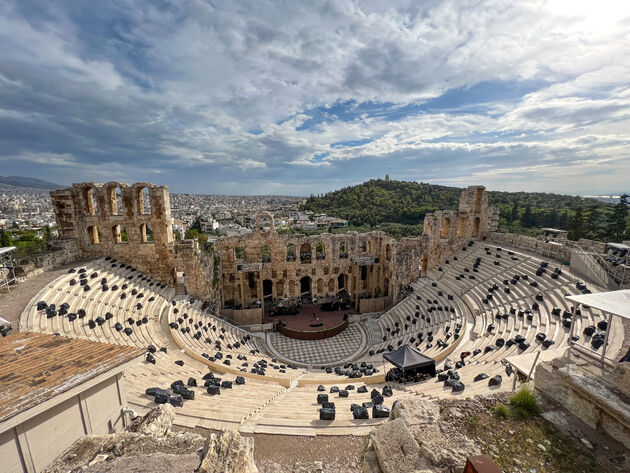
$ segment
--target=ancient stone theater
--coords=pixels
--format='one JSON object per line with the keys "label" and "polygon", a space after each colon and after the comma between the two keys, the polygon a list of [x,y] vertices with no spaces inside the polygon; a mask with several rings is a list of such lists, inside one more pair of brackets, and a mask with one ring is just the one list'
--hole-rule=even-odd
{"label": "ancient stone theater", "polygon": [[[168,188],[147,183],[81,183],[51,193],[60,236],[32,264],[44,269],[65,264],[64,270],[38,287],[24,308],[0,355],[0,379],[14,379],[11,370],[27,357],[29,366],[8,394],[0,392],[0,436],[3,455],[18,462],[27,459],[36,471],[50,459],[25,449],[28,439],[72,420],[74,438],[92,432],[111,432],[161,403],[176,406],[174,424],[182,428],[226,429],[246,433],[297,435],[366,435],[389,418],[395,400],[430,400],[511,391],[524,384],[533,385],[542,396],[561,405],[589,426],[630,446],[630,415],[622,394],[630,392],[628,290],[619,290],[587,249],[597,242],[571,242],[497,232],[498,212],[490,206],[483,186],[463,188],[457,210],[441,210],[425,216],[422,236],[395,240],[381,232],[308,235],[278,234],[271,214],[259,214],[252,235],[218,239],[212,248],[200,248],[196,240],[174,240]],[[46,347],[55,346],[65,359],[59,363],[40,355]],[[42,372],[52,372],[43,391],[37,389]],[[117,362],[102,362],[114,352]],[[61,395],[71,385],[74,394]]]}

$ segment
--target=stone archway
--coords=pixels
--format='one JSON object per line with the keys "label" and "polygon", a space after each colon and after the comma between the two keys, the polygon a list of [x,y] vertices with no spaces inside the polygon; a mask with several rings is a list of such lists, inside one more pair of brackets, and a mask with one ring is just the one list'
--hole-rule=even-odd
{"label": "stone archway", "polygon": [[263,281],[263,299],[272,299],[273,297],[273,281],[270,279],[266,279],[264,280]]}
{"label": "stone archway", "polygon": [[338,291],[342,290],[346,288],[346,283],[345,285],[346,279],[346,278],[344,274],[339,274],[337,278],[337,285]]}
{"label": "stone archway", "polygon": [[309,276],[305,276],[300,279],[300,296],[310,296],[311,294],[311,279]]}

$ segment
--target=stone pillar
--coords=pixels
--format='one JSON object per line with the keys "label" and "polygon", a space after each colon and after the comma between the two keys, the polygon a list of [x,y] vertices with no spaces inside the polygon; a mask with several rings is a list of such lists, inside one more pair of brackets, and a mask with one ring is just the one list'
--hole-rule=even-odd
{"label": "stone pillar", "polygon": [[245,308],[245,299],[244,282],[243,277],[244,279],[244,273],[242,272],[240,272],[240,286],[241,304],[242,308]]}
{"label": "stone pillar", "polygon": [[259,271],[257,272],[258,280],[256,281],[257,293],[257,299],[261,301],[261,303],[263,302],[263,298],[262,283],[263,279],[262,278],[262,273],[263,272]]}

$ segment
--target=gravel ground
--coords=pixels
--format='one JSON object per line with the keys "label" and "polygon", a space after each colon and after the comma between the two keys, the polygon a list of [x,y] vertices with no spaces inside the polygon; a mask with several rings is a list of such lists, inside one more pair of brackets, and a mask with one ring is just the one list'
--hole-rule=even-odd
{"label": "gravel ground", "polygon": [[0,316],[11,323],[14,331],[18,331],[19,327],[19,319],[22,312],[29,302],[43,287],[62,275],[67,273],[69,268],[78,266],[82,262],[75,262],[70,264],[61,266],[50,271],[44,272],[15,286],[12,286],[11,291],[0,294]]}

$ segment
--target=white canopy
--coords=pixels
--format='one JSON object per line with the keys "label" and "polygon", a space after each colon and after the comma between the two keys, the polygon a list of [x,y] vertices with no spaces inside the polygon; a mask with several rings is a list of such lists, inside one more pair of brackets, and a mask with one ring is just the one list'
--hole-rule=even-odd
{"label": "white canopy", "polygon": [[7,253],[9,253],[15,250],[17,248],[13,246],[9,246],[11,247],[1,247],[0,250],[0,255]]}
{"label": "white canopy", "polygon": [[589,294],[566,296],[566,299],[579,304],[583,304],[600,310],[609,313],[628,319],[630,319],[630,289],[622,290]]}

